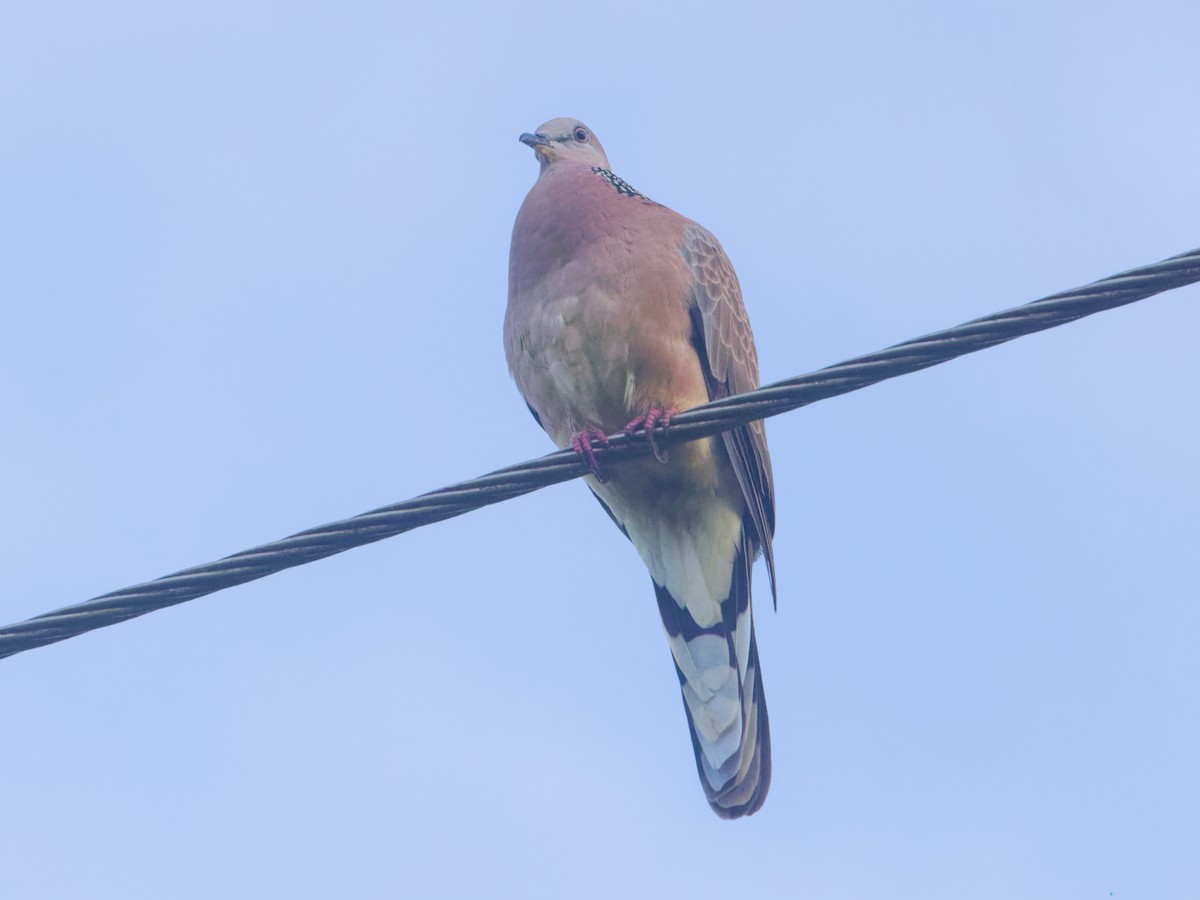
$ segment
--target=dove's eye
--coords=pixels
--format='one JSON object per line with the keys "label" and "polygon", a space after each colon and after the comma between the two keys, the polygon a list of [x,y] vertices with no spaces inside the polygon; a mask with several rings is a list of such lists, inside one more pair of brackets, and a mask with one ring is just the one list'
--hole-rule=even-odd
{"label": "dove's eye", "polygon": [[577,142],[587,142],[588,134],[584,128],[580,127],[575,129],[573,134],[574,138]]}

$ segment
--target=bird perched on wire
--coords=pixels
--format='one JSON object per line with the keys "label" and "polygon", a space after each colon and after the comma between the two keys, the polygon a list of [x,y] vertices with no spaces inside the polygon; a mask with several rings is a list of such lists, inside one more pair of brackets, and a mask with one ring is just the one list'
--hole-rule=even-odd
{"label": "bird perched on wire", "polygon": [[[757,357],[737,278],[718,240],[700,225],[647,198],[613,173],[601,144],[587,126],[571,118],[556,118],[519,137],[536,155],[541,172],[518,213],[513,232],[504,338],[508,366],[533,415],[560,448],[572,447],[589,465],[588,486],[636,548],[650,572],[681,687],[699,775],[709,803],[720,817],[735,818],[756,812],[766,799],[771,769],[768,721],[751,611],[751,566],[758,553],[764,551],[774,597],[775,583],[772,543],[775,521],[771,467],[762,421],[670,449],[670,457],[656,441],[677,411],[758,387]],[[655,456],[629,461],[611,471],[601,467],[606,433],[644,434]]]}

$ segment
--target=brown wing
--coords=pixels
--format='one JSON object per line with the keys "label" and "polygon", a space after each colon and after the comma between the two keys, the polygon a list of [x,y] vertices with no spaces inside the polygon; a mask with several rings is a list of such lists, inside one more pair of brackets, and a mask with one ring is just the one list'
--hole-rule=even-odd
{"label": "brown wing", "polygon": [[[710,400],[758,388],[758,361],[751,330],[742,299],[740,286],[728,257],[715,237],[699,225],[691,223],[685,231],[682,253],[693,274],[691,309],[694,342],[704,365]],[[775,579],[772,547],[775,519],[772,472],[763,421],[759,420],[722,434],[723,440],[748,507],[750,519],[766,559],[774,599]]]}

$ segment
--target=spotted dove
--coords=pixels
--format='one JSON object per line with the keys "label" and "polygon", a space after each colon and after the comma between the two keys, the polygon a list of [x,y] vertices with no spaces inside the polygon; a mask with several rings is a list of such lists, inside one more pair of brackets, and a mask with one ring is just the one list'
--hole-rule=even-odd
{"label": "spotted dove", "polygon": [[591,465],[588,486],[638,551],[649,570],[680,683],[700,779],[710,805],[724,819],[756,813],[766,798],[771,771],[768,721],[751,612],[751,563],[764,551],[774,596],[772,474],[762,422],[662,451],[604,470],[602,435],[624,430],[654,439],[674,412],[758,386],[757,357],[737,278],[718,240],[700,225],[647,198],[612,172],[605,153],[592,130],[574,119],[556,118],[519,138],[535,152],[541,171],[517,215],[511,243],[509,296],[503,335],[509,368],[533,415],[560,448],[574,447]]}

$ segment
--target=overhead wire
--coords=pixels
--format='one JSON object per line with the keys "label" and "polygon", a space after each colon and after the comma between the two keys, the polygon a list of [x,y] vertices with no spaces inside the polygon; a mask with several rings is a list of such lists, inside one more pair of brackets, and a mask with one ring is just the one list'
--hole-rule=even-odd
{"label": "overhead wire", "polygon": [[[587,474],[587,467],[572,451],[561,451],[355,516],[302,531],[289,537],[0,628],[0,658],[73,637],[386,538]],[[674,418],[667,432],[654,435],[661,448],[717,434],[756,419],[767,418],[1043,330],[1200,281],[1200,249],[920,337],[812,372],[687,410]],[[651,451],[645,440],[616,433],[601,454],[605,467]]]}

